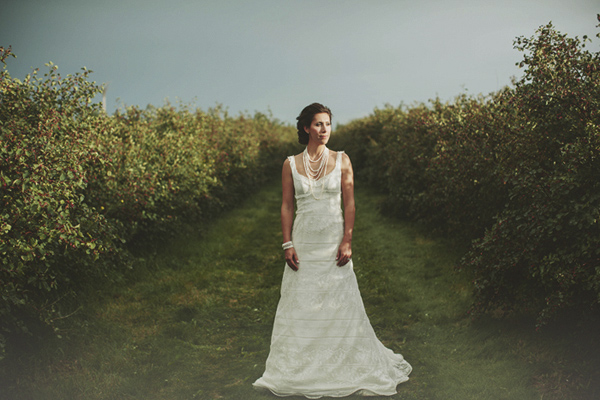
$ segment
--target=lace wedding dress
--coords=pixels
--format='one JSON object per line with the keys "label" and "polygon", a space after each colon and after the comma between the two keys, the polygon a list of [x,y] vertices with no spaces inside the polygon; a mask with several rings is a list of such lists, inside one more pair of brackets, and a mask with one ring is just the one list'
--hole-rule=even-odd
{"label": "lace wedding dress", "polygon": [[299,174],[293,157],[289,157],[291,164],[297,208],[292,234],[292,239],[301,264],[296,272],[286,266],[282,280],[281,295],[274,322],[270,351],[263,376],[253,384],[256,389],[267,389],[279,396],[301,395],[313,399],[325,396],[342,397],[354,394],[369,396],[396,394],[396,385],[407,380],[412,368],[400,354],[395,354],[378,340],[366,314],[353,269],[352,260],[342,267],[336,265],[337,250],[343,236],[344,222],[341,206],[341,168],[342,152],[337,153],[335,169],[313,185],[312,194],[308,177]]}

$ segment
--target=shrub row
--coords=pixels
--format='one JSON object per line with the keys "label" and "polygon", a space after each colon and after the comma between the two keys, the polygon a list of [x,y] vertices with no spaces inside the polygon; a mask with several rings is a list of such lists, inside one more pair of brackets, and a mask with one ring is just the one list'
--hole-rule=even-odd
{"label": "shrub row", "polygon": [[600,54],[585,50],[587,39],[571,38],[557,32],[550,24],[540,28],[533,38],[517,38],[514,46],[523,53],[524,75],[510,87],[484,97],[461,95],[447,104],[434,99],[430,104],[376,110],[371,116],[350,123],[338,129],[338,139],[352,157],[359,175],[380,186],[387,192],[389,208],[402,215],[416,219],[441,232],[474,241],[460,264],[474,271],[476,301],[472,311],[500,314],[524,311],[536,315],[538,324],[545,324],[561,310],[597,312],[600,298]]}
{"label": "shrub row", "polygon": [[119,280],[133,263],[126,244],[134,238],[149,232],[162,235],[170,233],[184,222],[197,221],[243,198],[244,194],[274,174],[292,145],[293,129],[263,114],[232,117],[219,107],[206,112],[186,106],[129,107],[108,117],[93,100],[102,89],[89,79],[90,70],[62,77],[52,63],[42,79],[35,70],[23,81],[10,77],[5,62],[11,55],[10,49],[0,48],[0,60],[4,65],[0,77],[0,292],[0,350],[4,349],[6,334],[29,330],[40,322],[51,327],[68,313],[65,298],[75,298],[84,287]]}

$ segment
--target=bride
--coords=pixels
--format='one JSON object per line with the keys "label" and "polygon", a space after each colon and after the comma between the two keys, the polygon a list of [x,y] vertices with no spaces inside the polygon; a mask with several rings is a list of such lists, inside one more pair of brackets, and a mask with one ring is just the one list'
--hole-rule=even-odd
{"label": "bride", "polygon": [[[255,388],[266,389],[279,396],[301,395],[308,398],[341,397],[356,394],[367,396],[394,395],[399,383],[407,381],[412,368],[400,354],[395,354],[378,340],[366,314],[353,269],[351,246],[355,215],[353,171],[349,157],[344,153],[331,151],[326,147],[331,131],[331,110],[321,104],[313,103],[303,109],[297,120],[299,142],[306,145],[304,152],[287,158],[283,165],[281,221],[286,264],[282,282],[281,295],[274,322],[270,350],[264,374],[253,384]],[[294,197],[297,205],[296,217],[294,221]]]}

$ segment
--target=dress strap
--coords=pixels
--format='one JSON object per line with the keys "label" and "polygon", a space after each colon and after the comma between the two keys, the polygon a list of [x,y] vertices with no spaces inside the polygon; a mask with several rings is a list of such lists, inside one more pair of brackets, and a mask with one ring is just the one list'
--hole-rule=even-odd
{"label": "dress strap", "polygon": [[292,170],[292,176],[295,177],[296,177],[296,175],[297,171],[295,163],[295,156],[289,156],[287,157],[290,162],[291,172]]}
{"label": "dress strap", "polygon": [[345,151],[338,151],[337,154],[336,160],[336,164],[335,168],[339,168],[341,171],[342,156],[344,152]]}

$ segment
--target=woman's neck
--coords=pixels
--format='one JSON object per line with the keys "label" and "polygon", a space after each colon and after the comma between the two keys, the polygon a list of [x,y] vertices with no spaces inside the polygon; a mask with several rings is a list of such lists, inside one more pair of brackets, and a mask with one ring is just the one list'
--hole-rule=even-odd
{"label": "woman's neck", "polygon": [[312,142],[309,141],[309,142],[306,148],[308,153],[311,158],[313,158],[319,155],[325,150],[326,146],[325,144],[316,144]]}

